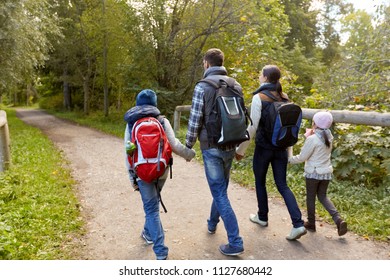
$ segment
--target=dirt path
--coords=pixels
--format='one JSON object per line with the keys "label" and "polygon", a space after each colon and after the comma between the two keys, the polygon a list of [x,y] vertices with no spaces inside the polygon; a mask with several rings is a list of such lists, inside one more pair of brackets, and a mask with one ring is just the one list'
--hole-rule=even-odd
{"label": "dirt path", "polygon": [[[141,260],[146,259],[155,260],[151,246],[146,246],[140,235],[143,225],[144,217],[141,200],[138,192],[133,192],[130,186],[124,165],[123,146],[122,139],[104,134],[91,129],[60,120],[39,110],[18,109],[18,117],[28,124],[40,128],[56,145],[70,162],[74,177],[77,181],[77,194],[82,207],[82,212],[86,221],[87,233],[84,241],[84,250],[81,254],[82,259],[105,260]],[[239,259],[256,260],[287,260],[291,259],[306,260],[390,260],[390,245],[386,243],[378,243],[365,240],[350,232],[343,237],[339,237],[334,226],[325,223],[314,233],[310,232],[297,241],[289,242],[284,238],[292,227],[287,210],[279,198],[270,198],[270,216],[269,227],[263,228],[250,222],[248,216],[256,211],[256,203],[255,192],[231,183],[229,190],[229,196],[239,222],[240,232],[244,240],[245,252]],[[231,259],[220,254],[217,247],[228,240],[221,222],[215,235],[208,235],[206,222],[209,212],[211,197],[202,166],[198,163],[193,161],[189,163],[178,157],[174,158],[173,179],[167,181],[162,194],[168,213],[161,213],[162,221],[166,234],[166,245],[170,248],[169,260],[218,260]]]}

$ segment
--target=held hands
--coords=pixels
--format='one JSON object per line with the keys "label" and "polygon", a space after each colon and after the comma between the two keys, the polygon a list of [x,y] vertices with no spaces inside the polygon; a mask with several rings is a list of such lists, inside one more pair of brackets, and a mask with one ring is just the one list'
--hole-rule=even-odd
{"label": "held hands", "polygon": [[196,154],[195,150],[191,148],[191,149],[187,147],[186,146],[187,153],[189,156],[185,158],[187,163],[188,162],[189,162],[194,158]]}

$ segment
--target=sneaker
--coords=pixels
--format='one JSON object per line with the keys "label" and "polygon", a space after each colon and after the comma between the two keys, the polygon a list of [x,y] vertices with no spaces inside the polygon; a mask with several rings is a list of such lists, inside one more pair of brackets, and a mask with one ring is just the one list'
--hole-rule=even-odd
{"label": "sneaker", "polygon": [[341,219],[339,219],[336,223],[338,231],[338,235],[341,236],[346,234],[348,230],[347,229],[347,223]]}
{"label": "sneaker", "polygon": [[268,226],[268,222],[267,221],[263,221],[258,218],[258,214],[250,214],[250,221],[253,221],[251,222],[256,223],[260,225],[261,226],[266,227]]}
{"label": "sneaker", "polygon": [[153,240],[148,236],[146,234],[144,230],[143,229],[141,236],[145,241],[148,245],[153,244]]}
{"label": "sneaker", "polygon": [[244,251],[243,247],[234,247],[228,244],[224,245],[220,245],[219,250],[221,253],[227,256],[236,256],[242,254]]}
{"label": "sneaker", "polygon": [[316,232],[316,225],[314,224],[312,224],[308,222],[304,222],[304,227],[309,231]]}
{"label": "sneaker", "polygon": [[307,232],[306,228],[303,226],[297,228],[293,228],[288,236],[286,236],[286,239],[289,240],[294,240],[298,239],[302,236],[306,234]]}
{"label": "sneaker", "polygon": [[216,232],[216,227],[214,228],[210,228],[212,227],[208,226],[208,233],[211,234],[215,234]]}
{"label": "sneaker", "polygon": [[158,256],[157,255],[156,260],[167,260],[167,256]]}

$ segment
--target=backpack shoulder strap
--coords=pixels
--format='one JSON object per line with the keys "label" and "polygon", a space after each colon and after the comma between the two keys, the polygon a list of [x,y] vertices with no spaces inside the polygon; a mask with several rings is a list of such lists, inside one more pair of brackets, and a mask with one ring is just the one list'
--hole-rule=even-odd
{"label": "backpack shoulder strap", "polygon": [[218,89],[221,85],[214,81],[215,80],[204,78],[206,79],[203,79],[199,81],[198,82],[198,83],[203,82],[204,82],[212,86],[217,89],[217,87]]}
{"label": "backpack shoulder strap", "polygon": [[217,77],[209,76],[211,77],[207,77],[197,82],[203,82],[207,83],[215,88],[217,88],[221,87],[222,83],[226,83],[229,87],[234,88],[236,82],[234,78],[227,76],[215,76]]}
{"label": "backpack shoulder strap", "polygon": [[164,129],[165,131],[164,120],[165,116],[164,115],[160,115],[155,118],[160,122],[160,123]]}
{"label": "backpack shoulder strap", "polygon": [[259,93],[261,93],[265,95],[271,99],[275,101],[280,101],[268,90],[263,90]]}
{"label": "backpack shoulder strap", "polygon": [[279,99],[272,94],[269,90],[263,90],[259,93],[265,95],[269,98],[273,100],[275,102],[290,102],[290,100],[289,99],[282,96],[279,97],[282,99]]}
{"label": "backpack shoulder strap", "polygon": [[225,81],[229,87],[234,88],[236,80],[235,79],[231,77],[227,77]]}

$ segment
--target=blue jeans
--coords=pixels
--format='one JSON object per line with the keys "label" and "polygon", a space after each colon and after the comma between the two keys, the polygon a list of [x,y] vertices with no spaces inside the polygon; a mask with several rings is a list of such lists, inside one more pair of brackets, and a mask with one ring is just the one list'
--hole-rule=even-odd
{"label": "blue jeans", "polygon": [[229,200],[227,192],[229,181],[231,165],[235,154],[235,150],[225,151],[213,148],[212,149],[202,150],[202,152],[206,176],[213,199],[211,207],[210,216],[208,220],[208,227],[211,229],[215,229],[221,216],[227,233],[229,245],[236,247],[243,248],[243,241],[239,234],[238,222]]}
{"label": "blue jeans", "polygon": [[266,177],[269,165],[271,164],[275,183],[279,192],[282,196],[284,200],[291,218],[294,229],[295,228],[302,227],[304,223],[302,219],[302,215],[294,195],[288,186],[286,180],[288,157],[287,150],[273,150],[265,149],[257,145],[256,144],[253,160],[253,171],[255,176],[256,192],[258,204],[258,218],[263,221],[268,221],[268,214],[269,210],[268,205],[268,200],[266,186]]}
{"label": "blue jeans", "polygon": [[[168,248],[164,244],[164,233],[160,217],[159,210],[159,200],[157,191],[154,183],[147,183],[139,179],[138,181],[139,188],[143,204],[145,215],[145,220],[144,229],[145,233],[153,242],[153,249],[155,253],[157,259],[162,259],[168,256]],[[159,181],[159,183],[164,183]]]}

